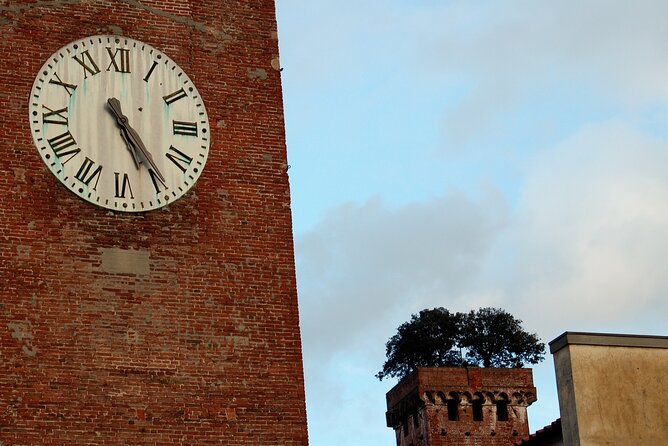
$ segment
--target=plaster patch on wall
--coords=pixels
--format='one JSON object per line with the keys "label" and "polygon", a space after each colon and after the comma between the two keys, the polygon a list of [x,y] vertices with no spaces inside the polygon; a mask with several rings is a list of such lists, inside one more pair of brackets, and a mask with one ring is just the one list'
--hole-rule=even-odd
{"label": "plaster patch on wall", "polygon": [[273,57],[271,61],[271,65],[274,70],[281,71],[280,62],[280,61],[279,57]]}
{"label": "plaster patch on wall", "polygon": [[[15,25],[16,23],[16,21],[15,20],[11,20],[3,17],[0,17],[0,26],[7,25]],[[0,441],[0,446],[3,446],[1,442]]]}
{"label": "plaster patch on wall", "polygon": [[15,168],[13,169],[14,175],[14,179],[19,182],[25,183],[26,179],[25,175],[26,173],[26,169],[20,168]]}
{"label": "plaster patch on wall", "polygon": [[99,249],[100,255],[100,268],[105,272],[111,274],[131,274],[140,276],[145,275],[150,275],[150,255],[148,250],[139,250],[115,248],[108,248],[104,249]]}
{"label": "plaster patch on wall", "polygon": [[151,7],[143,4],[136,0],[117,0],[120,2],[144,10],[153,14],[187,26],[201,32],[205,32],[208,34],[216,36],[224,40],[231,40],[232,38],[230,35],[223,31],[213,29],[212,27],[208,26],[201,22],[198,22],[189,18],[172,14],[157,8]]}
{"label": "plaster patch on wall", "polygon": [[37,348],[31,345],[24,345],[22,349],[23,353],[28,356],[30,357],[34,357],[37,353]]}
{"label": "plaster patch on wall", "polygon": [[[190,18],[172,14],[163,10],[143,4],[137,0],[116,0],[119,2],[153,14],[160,17],[185,25],[198,31],[207,33],[223,40],[232,40],[231,35],[222,30],[218,30],[201,22],[196,21]],[[36,8],[56,8],[71,5],[90,3],[90,0],[42,0],[30,4],[16,5],[4,6],[0,7],[0,13],[17,13]],[[0,25],[10,23],[6,18],[0,18]]]}
{"label": "plaster patch on wall", "polygon": [[98,34],[110,34],[119,36],[123,36],[124,34],[123,30],[121,27],[113,25],[107,25],[109,26],[105,26],[98,29]]}
{"label": "plaster patch on wall", "polygon": [[131,328],[126,331],[126,340],[128,344],[139,344],[140,342],[140,337],[138,331],[135,330]]}
{"label": "plaster patch on wall", "polygon": [[59,7],[71,5],[80,4],[86,0],[47,0],[45,1],[38,1],[34,3],[28,4],[17,4],[6,6],[0,7],[0,13],[5,12],[14,12],[16,13],[35,8],[42,7]]}
{"label": "plaster patch on wall", "polygon": [[237,421],[237,417],[236,410],[235,408],[225,408],[225,415],[227,420],[230,421]]}
{"label": "plaster patch on wall", "polygon": [[31,325],[29,321],[24,322],[10,322],[6,325],[11,332],[11,336],[22,344],[22,350],[24,354],[30,357],[34,357],[39,350],[31,344],[34,337]]}
{"label": "plaster patch on wall", "polygon": [[33,340],[33,335],[30,326],[29,322],[11,322],[6,325],[12,332],[11,334],[12,338],[16,339],[21,342],[25,340]]}
{"label": "plaster patch on wall", "polygon": [[16,246],[17,252],[17,259],[22,260],[27,260],[30,258],[32,247],[27,245],[18,245]]}
{"label": "plaster patch on wall", "polygon": [[260,80],[266,80],[268,76],[266,70],[262,69],[263,68],[258,68],[254,70],[249,68],[247,71],[249,78],[255,80],[259,79]]}

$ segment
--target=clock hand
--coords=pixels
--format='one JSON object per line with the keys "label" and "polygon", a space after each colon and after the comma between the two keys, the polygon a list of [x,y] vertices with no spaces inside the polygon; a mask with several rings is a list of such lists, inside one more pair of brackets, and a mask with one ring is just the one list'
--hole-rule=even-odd
{"label": "clock hand", "polygon": [[142,157],[151,167],[160,179],[164,182],[166,181],[157,166],[153,160],[151,153],[147,150],[141,139],[135,130],[128,125],[128,133],[132,142],[134,146],[142,156]]}
{"label": "clock hand", "polygon": [[119,125],[125,133],[123,137],[126,144],[129,142],[129,147],[133,147],[131,151],[136,165],[137,166],[145,161],[153,170],[164,183],[165,180],[159,169],[153,160],[151,153],[146,148],[138,133],[129,125],[128,119],[122,112],[120,101],[116,98],[109,98],[107,102],[112,112],[115,116]]}
{"label": "clock hand", "polygon": [[110,98],[107,102],[112,113],[115,117],[118,124],[121,130],[120,131],[121,136],[132,156],[136,167],[138,169],[141,162],[138,157],[137,150],[129,139],[128,130],[128,121],[127,117],[123,115],[121,108],[120,103],[116,98]]}
{"label": "clock hand", "polygon": [[140,160],[139,160],[136,152],[133,145],[132,144],[129,140],[126,134],[126,130],[122,127],[120,131],[121,136],[125,143],[127,148],[130,152],[132,155],[133,160],[135,165],[138,170],[139,168]]}

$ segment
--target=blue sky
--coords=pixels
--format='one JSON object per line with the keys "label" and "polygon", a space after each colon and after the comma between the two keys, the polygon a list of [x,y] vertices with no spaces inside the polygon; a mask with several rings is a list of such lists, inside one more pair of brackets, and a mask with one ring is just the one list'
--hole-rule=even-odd
{"label": "blue sky", "polygon": [[[311,445],[394,445],[393,431],[385,426],[385,394],[396,382],[373,378],[384,360],[384,344],[402,322],[421,309],[442,306],[457,312],[486,306],[502,306],[547,342],[567,330],[617,332],[665,335],[668,237],[668,84],[668,3],[662,1],[566,0],[556,2],[520,0],[473,1],[341,0],[277,0],[277,7],[302,330]],[[531,429],[536,430],[559,416],[550,354],[534,371],[539,400],[529,409]]]}

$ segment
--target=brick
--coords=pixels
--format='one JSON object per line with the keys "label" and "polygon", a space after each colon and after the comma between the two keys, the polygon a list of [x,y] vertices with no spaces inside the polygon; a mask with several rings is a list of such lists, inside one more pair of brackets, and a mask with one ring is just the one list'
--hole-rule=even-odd
{"label": "brick", "polygon": [[[7,445],[303,445],[307,443],[303,374],[295,276],[289,190],[274,0],[215,1],[207,0],[11,1],[0,9],[0,50],[5,56],[0,67],[0,140],[4,149],[0,172],[0,444]],[[28,97],[39,68],[53,52],[71,41],[95,34],[117,34],[144,41],[165,52],[189,74],[204,100],[211,125],[211,147],[206,167],[194,189],[164,209],[142,214],[122,214],[92,206],[61,186],[40,159],[28,126]]]}
{"label": "brick", "polygon": [[519,368],[507,369],[451,367],[419,368],[400,382],[387,393],[387,425],[395,430],[396,446],[441,446],[450,445],[473,446],[510,446],[529,434],[527,407],[536,401],[536,390],[533,385],[532,370]]}

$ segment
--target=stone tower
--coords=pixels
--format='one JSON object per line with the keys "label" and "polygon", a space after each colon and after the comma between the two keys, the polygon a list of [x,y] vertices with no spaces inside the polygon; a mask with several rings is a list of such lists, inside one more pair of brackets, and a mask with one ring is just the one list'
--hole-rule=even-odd
{"label": "stone tower", "polygon": [[439,368],[419,368],[389,391],[387,395],[387,425],[395,430],[397,446],[510,446],[529,434],[527,407],[536,400],[536,390],[533,384],[531,369],[506,369],[456,368],[443,367]]}
{"label": "stone tower", "polygon": [[[307,443],[303,374],[294,265],[290,201],[274,0],[163,0],[15,0],[0,2],[0,104],[2,161],[0,165],[0,445],[303,445]],[[140,136],[165,178],[156,177],[129,126]],[[94,91],[107,92],[99,103],[76,105]],[[103,186],[109,190],[104,207],[93,199]],[[150,145],[156,127],[168,143]],[[181,108],[199,112],[186,119],[175,117]],[[113,96],[119,102],[115,119],[107,107]],[[57,165],[76,169],[63,177]],[[132,166],[126,173],[113,166]],[[166,87],[169,78],[177,87]]]}

